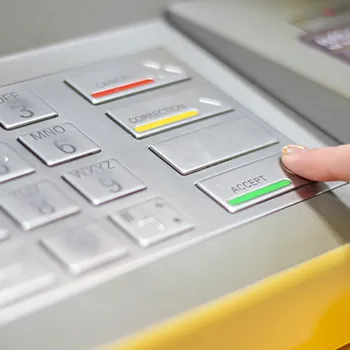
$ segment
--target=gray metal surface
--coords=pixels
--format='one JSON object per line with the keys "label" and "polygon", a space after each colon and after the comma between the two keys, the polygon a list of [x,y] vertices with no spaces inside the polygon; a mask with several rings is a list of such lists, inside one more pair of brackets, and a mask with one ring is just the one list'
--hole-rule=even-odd
{"label": "gray metal surface", "polygon": [[[197,186],[231,213],[233,213],[268,200],[293,190],[297,189],[310,183],[311,182],[296,176],[294,176],[283,169],[280,163],[280,157],[273,156],[237,169],[234,169],[207,179],[198,182]],[[248,200],[236,204],[231,202],[233,202],[242,196],[245,196],[257,190],[261,190],[268,186],[281,182],[282,180],[281,188],[275,189],[269,192]]]}
{"label": "gray metal surface", "polygon": [[64,123],[60,124],[53,124],[49,125],[45,128],[40,128],[33,130],[29,133],[20,135],[17,140],[31,151],[47,165],[52,166],[58,165],[67,162],[92,154],[97,153],[101,151],[100,147],[93,142],[90,138],[83,133],[71,123]]}
{"label": "gray metal surface", "polygon": [[212,117],[225,112],[236,109],[238,105],[231,105],[225,101],[223,94],[215,89],[204,89],[198,86],[198,88],[178,92],[180,93],[163,96],[161,98],[134,105],[128,108],[111,111],[107,111],[108,115],[121,126],[135,137],[139,139],[165,131],[188,123],[197,121],[204,118]]}
{"label": "gray metal surface", "polygon": [[[71,0],[67,2],[58,2],[54,0],[18,0],[14,1],[2,1],[0,5],[0,32],[4,34],[0,50],[0,56],[10,55],[19,52],[35,49],[67,40],[74,40],[78,37],[84,37],[91,34],[106,31],[111,31],[121,27],[133,25],[138,22],[152,20],[159,17],[163,9],[174,2],[174,0],[101,0],[97,1],[91,0]],[[122,46],[129,45],[125,42]]]}
{"label": "gray metal surface", "polygon": [[[230,120],[228,114],[210,118],[138,141],[105,116],[106,105],[93,106],[64,84],[67,69],[160,46],[165,46],[189,67],[195,79],[183,83],[189,88],[212,83],[250,111],[242,107],[234,113],[249,117],[259,125],[270,124],[273,133],[282,143],[274,149],[277,154],[281,145],[290,140],[313,147],[332,143],[332,140],[304,121],[295,122],[297,116],[251,86],[240,77],[162,23],[149,24],[91,39],[51,48],[26,56],[0,61],[0,68],[4,70],[4,81],[18,82],[18,68],[22,65],[33,69],[22,70],[22,79],[39,76],[46,72],[62,72],[36,81],[27,81],[20,85],[35,87],[37,93],[59,110],[60,118],[70,121],[95,141],[108,156],[113,156],[148,186],[146,190],[96,208],[61,179],[62,174],[101,159],[100,153],[55,167],[48,168],[30,152],[26,153],[16,139],[24,130],[14,130],[10,133],[0,130],[0,135],[31,162],[36,170],[35,179],[50,178],[63,192],[67,192],[82,210],[81,214],[61,221],[51,227],[58,231],[78,226],[83,222],[97,222],[130,249],[130,256],[99,270],[98,274],[88,273],[77,280],[66,274],[63,268],[41,250],[46,266],[57,274],[60,287],[20,303],[0,312],[0,343],[4,349],[90,349],[121,338],[238,289],[337,247],[348,241],[350,195],[348,185],[241,226],[241,224],[259,217],[253,207],[244,211],[241,217],[231,215],[195,187],[194,182],[255,160],[251,155],[209,168],[188,177],[182,177],[149,150],[150,141],[155,142]],[[170,202],[175,209],[185,214],[194,225],[194,229],[146,249],[141,249],[113,223],[106,220],[106,215],[159,196]],[[24,236],[8,218],[2,216],[1,221],[10,230],[11,238],[8,247],[21,241],[34,246],[43,237],[49,234],[48,227],[38,229]],[[300,196],[315,195],[319,190],[309,192],[310,188],[304,192],[292,192],[273,201],[282,207],[287,203],[300,203]],[[137,96],[137,103],[162,96],[163,90],[154,90]],[[135,95],[126,99],[112,102],[110,108],[124,108],[135,102]],[[29,181],[24,178],[4,184],[4,191],[10,191]],[[171,94],[182,87],[176,85],[166,88]],[[38,129],[35,124],[26,127],[28,132]],[[51,125],[51,121],[43,121],[45,127]],[[264,208],[271,214],[270,204]]]}
{"label": "gray metal surface", "polygon": [[54,273],[44,266],[38,257],[38,252],[33,249],[26,247],[18,246],[3,250],[0,259],[0,272],[1,276],[0,285],[0,307],[3,307],[13,302],[36,293],[37,292],[49,287],[55,282],[56,277]]}
{"label": "gray metal surface", "polygon": [[93,205],[100,205],[109,201],[146,189],[146,185],[142,182],[134,175],[119,163],[116,159],[110,158],[106,158],[95,163],[73,170],[62,175],[63,178],[89,200]]}
{"label": "gray metal surface", "polygon": [[178,171],[181,175],[187,175],[212,166],[264,149],[279,143],[278,139],[269,133],[267,124],[262,128],[247,118],[237,119],[234,113],[231,116],[232,121],[221,123],[173,138],[151,145],[150,149]]}
{"label": "gray metal surface", "polygon": [[0,183],[2,183],[23,176],[33,173],[36,170],[18,154],[10,147],[5,143],[0,143]]}
{"label": "gray metal surface", "polygon": [[[335,79],[341,84],[347,81],[343,75],[336,79],[335,74],[340,74],[339,63],[331,60],[327,64],[321,63],[319,58],[316,54],[311,57],[306,47],[303,56],[298,49],[298,55],[292,56],[297,44],[296,39],[289,36],[292,26],[287,20],[291,17],[283,12],[283,3],[272,0],[268,0],[263,15],[259,17],[260,8],[264,6],[263,1],[255,2],[238,0],[236,8],[236,1],[210,1],[196,4],[196,1],[188,4],[184,3],[173,5],[166,15],[173,26],[220,60],[264,91],[271,95],[334,139],[342,143],[350,143],[350,120],[349,116],[350,102],[338,88],[332,89]],[[280,64],[276,63],[266,57],[266,47],[260,48],[258,42],[263,45],[258,35],[259,30],[245,35],[245,27],[248,20],[256,25],[251,26],[252,30],[262,25],[278,34],[278,39],[269,41],[274,50],[283,53],[287,59],[280,59]],[[301,70],[307,69],[311,72],[315,63],[319,62],[319,70],[323,66],[322,77],[333,79],[333,84],[320,85],[298,73],[291,64],[291,69],[285,68],[289,59],[300,62]],[[322,6],[322,2],[303,1],[294,3],[302,14],[308,9],[308,5]],[[271,12],[272,19],[270,25],[265,16],[268,8]],[[237,13],[241,13],[240,22],[231,20]],[[213,16],[220,18],[220,26],[213,20]],[[254,49],[247,49],[253,43],[257,44]],[[241,23],[241,30],[237,29],[238,23]],[[276,5],[276,14],[271,3]],[[241,43],[236,40],[239,33]],[[348,66],[344,65],[343,69],[347,70]],[[242,46],[241,41],[248,44]],[[278,18],[279,9],[281,13]]]}

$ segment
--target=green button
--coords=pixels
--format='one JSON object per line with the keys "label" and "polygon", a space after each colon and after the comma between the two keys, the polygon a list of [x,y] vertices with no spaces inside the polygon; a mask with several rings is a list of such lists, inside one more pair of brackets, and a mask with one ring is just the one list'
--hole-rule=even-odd
{"label": "green button", "polygon": [[279,181],[258,189],[242,195],[228,201],[228,204],[234,206],[241,204],[254,199],[270,193],[276,191],[280,189],[288,186],[292,184],[291,180],[285,179],[280,181]]}

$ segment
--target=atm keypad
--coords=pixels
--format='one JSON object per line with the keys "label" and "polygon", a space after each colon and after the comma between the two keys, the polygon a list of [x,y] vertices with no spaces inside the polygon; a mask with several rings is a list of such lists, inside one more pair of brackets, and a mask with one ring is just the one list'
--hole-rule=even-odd
{"label": "atm keypad", "polygon": [[[241,222],[240,213],[267,201],[273,203],[275,198],[310,183],[286,172],[281,167],[278,154],[283,144],[289,140],[271,128],[231,98],[206,81],[165,50],[156,49],[127,57],[51,76],[44,90],[40,84],[42,78],[13,87],[0,88],[0,132],[3,137],[0,143],[0,215],[8,218],[0,223],[0,274],[4,273],[5,281],[0,280],[0,297],[5,301],[0,309],[16,301],[60,284],[55,274],[63,274],[69,278],[84,278],[98,270],[119,267],[151,257],[155,254],[192,241],[221,228],[224,222],[227,227]],[[50,263],[42,265],[36,261],[35,251],[39,251]],[[8,262],[3,250],[9,247],[16,252]],[[23,284],[23,294],[15,298],[10,295]],[[23,240],[26,249],[16,250],[18,240]]]}

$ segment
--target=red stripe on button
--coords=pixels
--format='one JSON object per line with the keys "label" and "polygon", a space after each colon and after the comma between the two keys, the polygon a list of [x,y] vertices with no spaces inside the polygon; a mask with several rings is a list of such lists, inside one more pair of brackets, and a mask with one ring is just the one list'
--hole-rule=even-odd
{"label": "red stripe on button", "polygon": [[104,90],[90,94],[94,98],[99,98],[113,94],[127,90],[146,85],[154,82],[154,79],[146,79],[142,80],[127,84]]}

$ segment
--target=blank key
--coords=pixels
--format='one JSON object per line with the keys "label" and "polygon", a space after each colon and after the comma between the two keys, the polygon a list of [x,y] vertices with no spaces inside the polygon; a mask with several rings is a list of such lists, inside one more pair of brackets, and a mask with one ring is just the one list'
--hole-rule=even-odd
{"label": "blank key", "polygon": [[205,168],[258,150],[278,143],[278,140],[251,120],[244,118],[234,121],[220,124],[193,132],[152,145],[152,146],[149,148],[183,175],[187,175]]}

